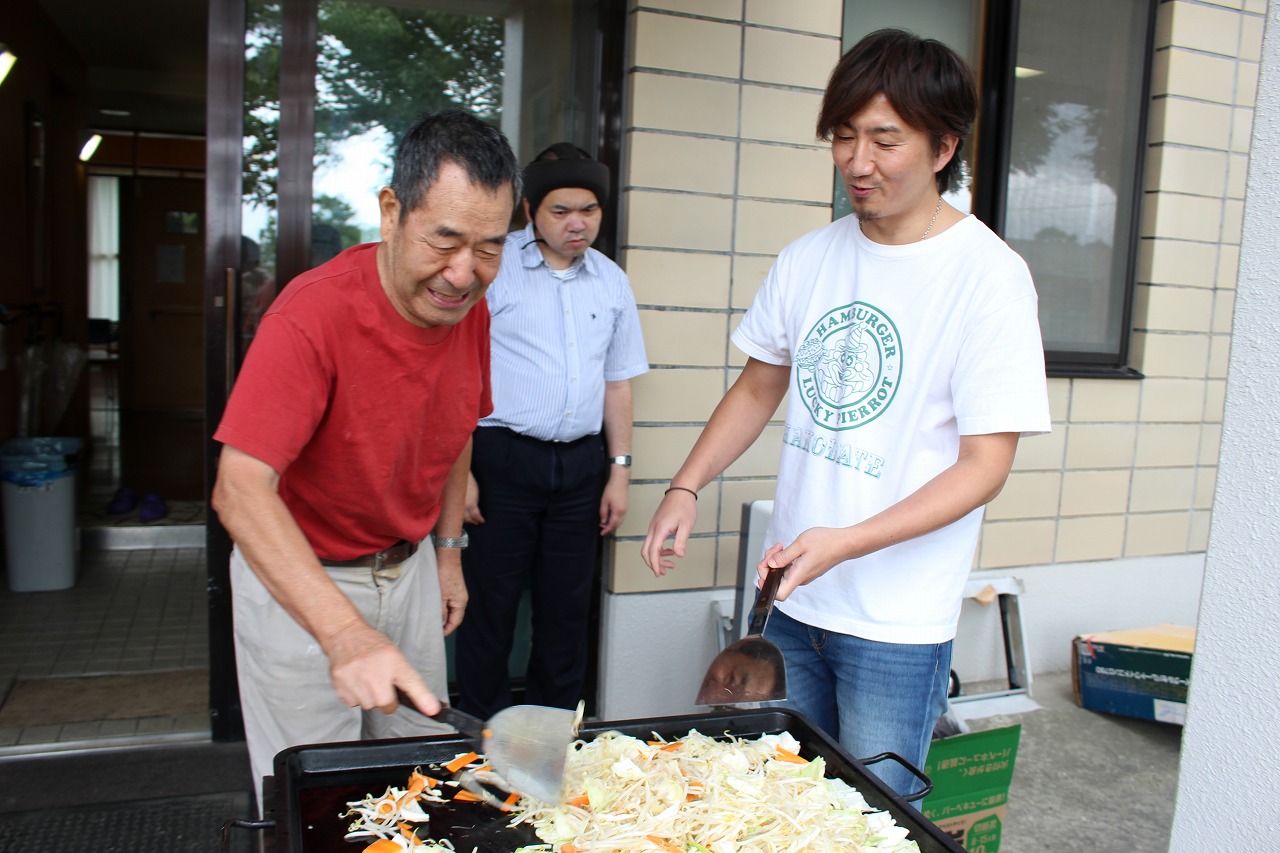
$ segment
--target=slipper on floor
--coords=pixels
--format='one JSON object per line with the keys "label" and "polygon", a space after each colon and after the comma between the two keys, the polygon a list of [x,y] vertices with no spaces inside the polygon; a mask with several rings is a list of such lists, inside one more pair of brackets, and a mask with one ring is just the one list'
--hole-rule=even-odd
{"label": "slipper on floor", "polygon": [[126,514],[131,512],[137,507],[139,502],[136,494],[130,487],[119,487],[115,493],[112,499],[107,505],[106,510],[109,514]]}
{"label": "slipper on floor", "polygon": [[138,514],[139,520],[144,522],[157,521],[166,517],[169,511],[165,500],[156,494],[148,494],[142,498]]}

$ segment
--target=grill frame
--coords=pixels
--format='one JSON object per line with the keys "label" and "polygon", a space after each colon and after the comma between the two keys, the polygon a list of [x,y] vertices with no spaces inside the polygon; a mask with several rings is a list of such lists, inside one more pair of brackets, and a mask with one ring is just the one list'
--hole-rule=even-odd
{"label": "grill frame", "polygon": [[[369,793],[380,793],[387,786],[403,787],[413,767],[440,764],[477,747],[474,741],[459,734],[428,737],[296,746],[278,753],[268,791],[273,792],[276,850],[280,853],[351,853],[363,848],[342,839],[348,820],[339,818],[341,804]],[[587,741],[607,731],[618,731],[644,740],[657,736],[673,740],[695,730],[709,735],[751,738],[788,731],[799,741],[804,757],[824,757],[829,777],[840,778],[857,789],[872,807],[888,811],[925,853],[965,853],[954,840],[866,769],[866,762],[853,758],[836,742],[801,715],[788,709],[762,708],[585,724],[578,736]],[[432,818],[426,829],[433,838],[448,837],[461,852],[477,848],[482,853],[509,853],[517,845],[539,843],[531,827],[508,828],[509,817],[481,803],[449,803],[427,809]],[[354,794],[336,795],[353,787],[362,789]],[[325,813],[334,815],[331,824]]]}

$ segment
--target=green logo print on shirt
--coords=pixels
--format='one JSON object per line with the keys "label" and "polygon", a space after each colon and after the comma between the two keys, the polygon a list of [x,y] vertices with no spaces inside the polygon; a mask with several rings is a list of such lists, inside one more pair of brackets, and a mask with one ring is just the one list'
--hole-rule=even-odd
{"label": "green logo print on shirt", "polygon": [[874,420],[891,404],[897,392],[902,362],[902,348],[897,329],[892,320],[873,306],[861,301],[830,310],[815,324],[797,350],[794,358],[796,387],[816,425],[831,430],[855,429]]}

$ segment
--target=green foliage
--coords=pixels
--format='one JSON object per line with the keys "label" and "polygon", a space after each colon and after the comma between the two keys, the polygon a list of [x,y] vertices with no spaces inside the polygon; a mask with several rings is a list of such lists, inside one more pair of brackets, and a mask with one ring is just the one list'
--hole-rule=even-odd
{"label": "green foliage", "polygon": [[[391,145],[420,115],[452,107],[462,108],[496,125],[501,113],[504,22],[500,19],[368,4],[351,0],[322,0],[318,13],[317,97],[315,121],[317,162],[330,158],[334,144],[382,126]],[[279,84],[281,33],[280,2],[250,0],[246,57],[244,192],[246,200],[274,209],[277,190],[280,99]]]}
{"label": "green foliage", "polygon": [[313,199],[313,226],[317,224],[330,225],[337,231],[341,239],[341,246],[345,248],[363,241],[359,226],[350,221],[356,217],[356,212],[352,206],[344,200],[330,195],[319,195]]}
{"label": "green foliage", "polygon": [[242,192],[246,200],[274,210],[277,191],[280,101],[279,86],[281,42],[281,10],[279,2],[254,2],[250,1],[247,9],[245,86],[243,180]]}

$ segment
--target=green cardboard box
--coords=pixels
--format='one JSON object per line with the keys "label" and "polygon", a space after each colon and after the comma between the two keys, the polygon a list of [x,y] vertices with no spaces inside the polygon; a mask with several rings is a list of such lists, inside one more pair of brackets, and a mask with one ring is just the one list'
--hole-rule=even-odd
{"label": "green cardboard box", "polygon": [[1006,807],[1020,735],[1020,724],[934,740],[931,744],[924,771],[934,783],[934,789],[923,802],[922,814],[971,853],[996,853],[999,849]]}

